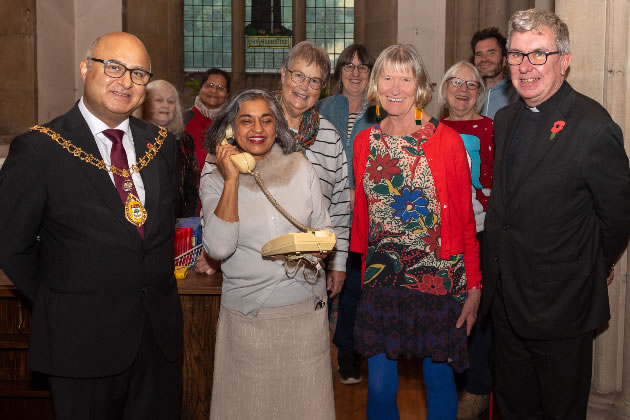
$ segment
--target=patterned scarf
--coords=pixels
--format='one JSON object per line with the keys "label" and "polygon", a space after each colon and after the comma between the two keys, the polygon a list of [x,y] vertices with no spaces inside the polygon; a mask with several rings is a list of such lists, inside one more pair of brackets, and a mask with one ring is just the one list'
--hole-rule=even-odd
{"label": "patterned scarf", "polygon": [[222,108],[222,106],[214,109],[209,108],[204,104],[199,95],[195,97],[194,106],[199,110],[202,115],[211,120],[214,120],[215,117]]}
{"label": "patterned scarf", "polygon": [[[307,149],[315,142],[319,128],[320,117],[318,112],[315,108],[311,108],[304,112],[301,118],[298,130],[294,137],[296,144],[296,150],[303,153]],[[278,104],[282,107],[282,96],[280,91],[274,91],[273,94]]]}

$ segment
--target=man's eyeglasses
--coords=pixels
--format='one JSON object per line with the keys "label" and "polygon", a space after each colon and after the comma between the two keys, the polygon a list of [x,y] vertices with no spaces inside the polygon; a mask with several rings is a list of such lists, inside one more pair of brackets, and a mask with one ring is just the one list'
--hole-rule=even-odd
{"label": "man's eyeglasses", "polygon": [[548,52],[542,51],[533,51],[528,53],[524,53],[515,51],[507,51],[507,60],[508,64],[513,66],[520,65],[526,56],[532,65],[542,65],[546,63],[549,55],[560,54],[559,51]]}
{"label": "man's eyeglasses", "polygon": [[218,84],[214,84],[210,82],[208,82],[204,84],[203,83],[202,88],[207,89],[214,89],[219,92],[223,92],[227,91],[227,88],[224,86]]}
{"label": "man's eyeglasses", "polygon": [[342,67],[344,71],[349,72],[353,72],[356,67],[360,73],[368,73],[370,69],[368,65],[362,64],[356,65],[352,63],[347,63],[349,64],[344,64]]}
{"label": "man's eyeglasses", "polygon": [[293,71],[287,68],[286,69],[291,75],[291,79],[295,84],[300,85],[306,80],[308,80],[308,84],[311,88],[315,90],[319,90],[325,87],[326,83],[322,79],[318,78],[312,78],[307,76],[303,73],[298,71]]}
{"label": "man's eyeglasses", "polygon": [[454,88],[458,88],[461,86],[465,85],[469,91],[475,91],[479,89],[480,85],[478,82],[474,81],[466,81],[462,79],[456,77],[452,77],[448,79],[448,81]]}
{"label": "man's eyeglasses", "polygon": [[145,86],[143,85],[147,85],[153,74],[145,70],[138,68],[131,69],[116,60],[106,60],[89,57],[86,58],[90,60],[102,63],[103,65],[105,75],[115,78],[122,78],[126,72],[130,72],[131,80],[134,84]]}

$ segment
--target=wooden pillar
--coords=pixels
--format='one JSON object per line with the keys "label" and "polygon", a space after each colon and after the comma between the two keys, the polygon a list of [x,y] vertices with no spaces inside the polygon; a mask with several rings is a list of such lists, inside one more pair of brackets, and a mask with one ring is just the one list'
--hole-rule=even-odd
{"label": "wooden pillar", "polygon": [[494,26],[498,28],[501,33],[507,36],[507,23],[510,16],[508,12],[508,0],[480,0],[479,25],[479,29],[482,29]]}
{"label": "wooden pillar", "polygon": [[507,15],[508,19],[515,12],[521,10],[526,10],[535,7],[535,0],[507,0],[506,2],[508,11]]}
{"label": "wooden pillar", "polygon": [[535,0],[535,7],[537,8],[546,10],[554,12],[555,10],[555,0]]}
{"label": "wooden pillar", "polygon": [[462,60],[470,60],[472,57],[472,51],[470,45],[471,36],[479,29],[480,12],[479,1],[457,1],[455,11],[455,49],[454,54],[455,62]]}
{"label": "wooden pillar", "polygon": [[[371,53],[376,57],[379,55],[382,50],[398,41],[398,0],[394,0],[386,2],[378,0],[364,0],[364,43]],[[422,12],[420,8],[415,8],[408,13],[418,14]]]}
{"label": "wooden pillar", "polygon": [[366,4],[366,0],[354,0],[354,35],[355,43],[364,44],[365,42],[365,33],[367,29],[365,25]]}
{"label": "wooden pillar", "polygon": [[[240,87],[244,85],[244,81],[246,76],[245,71],[245,0],[233,0],[231,4],[232,6],[232,59],[232,85],[236,87]],[[237,91],[233,87],[232,91]],[[235,24],[234,22],[239,22],[239,24]]]}
{"label": "wooden pillar", "polygon": [[293,21],[293,46],[300,42],[306,39],[306,0],[294,0],[293,3],[292,13]]}

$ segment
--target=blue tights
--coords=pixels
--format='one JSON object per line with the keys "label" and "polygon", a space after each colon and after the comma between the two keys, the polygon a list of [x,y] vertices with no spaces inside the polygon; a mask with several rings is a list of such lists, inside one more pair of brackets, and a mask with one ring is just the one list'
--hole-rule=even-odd
{"label": "blue tights", "polygon": [[[367,420],[399,420],[399,414],[396,399],[398,383],[397,361],[389,359],[382,353],[368,358],[369,377],[368,384]],[[457,395],[452,368],[446,363],[440,362],[434,363],[430,357],[425,357],[423,361],[423,373],[427,396],[427,420],[456,420],[457,408]]]}

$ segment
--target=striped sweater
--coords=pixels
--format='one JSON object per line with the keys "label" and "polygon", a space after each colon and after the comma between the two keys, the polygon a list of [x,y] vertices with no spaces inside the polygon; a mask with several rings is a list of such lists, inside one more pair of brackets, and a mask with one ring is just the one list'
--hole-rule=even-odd
{"label": "striped sweater", "polygon": [[320,126],[316,140],[305,152],[305,156],[312,164],[321,182],[322,193],[327,204],[329,214],[337,239],[336,252],[331,254],[328,260],[328,269],[346,272],[346,263],[349,247],[349,228],[351,221],[351,213],[348,180],[348,171],[346,155],[339,135],[332,124],[320,115]]}

